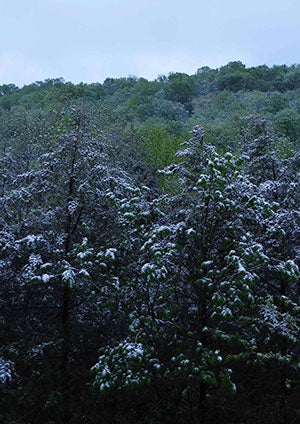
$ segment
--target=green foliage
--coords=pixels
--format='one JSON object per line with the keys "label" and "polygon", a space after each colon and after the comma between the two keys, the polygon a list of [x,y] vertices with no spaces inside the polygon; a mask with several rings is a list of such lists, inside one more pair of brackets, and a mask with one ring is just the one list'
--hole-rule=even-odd
{"label": "green foliage", "polygon": [[289,138],[293,142],[297,142],[299,145],[300,135],[300,114],[293,110],[287,109],[283,109],[278,112],[275,117],[274,127],[277,132],[281,133]]}
{"label": "green foliage", "polygon": [[59,78],[36,82],[21,88],[9,84],[0,86],[0,421],[9,424],[33,423],[94,424],[101,420],[108,424],[147,423],[151,424],[222,423],[239,424],[296,422],[299,393],[299,290],[300,264],[299,113],[300,109],[299,66],[247,67],[237,60],[218,69],[200,68],[195,75],[176,73],[151,81],[135,77],[106,79],[103,84],[74,84]]}
{"label": "green foliage", "polygon": [[276,92],[272,93],[271,92],[269,96],[268,97],[266,107],[265,105],[265,110],[272,113],[276,113],[287,107],[288,107],[288,101],[287,97],[280,93]]}
{"label": "green foliage", "polygon": [[165,87],[166,98],[175,102],[179,102],[179,103],[183,104],[187,111],[191,114],[193,109],[192,106],[192,100],[195,94],[195,84],[193,80],[188,75],[180,73],[173,74],[169,74],[168,81]]}
{"label": "green foliage", "polygon": [[150,164],[157,169],[161,169],[168,165],[173,161],[174,155],[178,149],[180,139],[168,133],[168,131],[160,126],[155,126],[145,125],[138,129],[137,134],[141,144],[146,152],[146,161]]}

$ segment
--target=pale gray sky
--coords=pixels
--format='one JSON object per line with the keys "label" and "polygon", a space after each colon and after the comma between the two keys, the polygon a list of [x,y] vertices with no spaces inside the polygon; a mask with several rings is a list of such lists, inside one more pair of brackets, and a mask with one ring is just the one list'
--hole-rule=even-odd
{"label": "pale gray sky", "polygon": [[263,64],[292,64],[300,62],[300,0],[124,0],[0,0],[1,9],[0,40],[0,85],[6,83],[14,83],[19,86],[48,78],[62,77],[66,80],[74,82],[101,82],[107,77],[118,77],[132,75],[153,79],[159,75],[178,71],[193,74],[201,66],[219,67],[233,60],[240,60],[248,66]]}

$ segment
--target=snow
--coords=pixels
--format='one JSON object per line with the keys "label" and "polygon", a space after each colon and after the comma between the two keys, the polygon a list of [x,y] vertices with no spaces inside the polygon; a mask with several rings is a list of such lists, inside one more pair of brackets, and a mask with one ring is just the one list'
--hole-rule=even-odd
{"label": "snow", "polygon": [[221,315],[226,318],[228,317],[232,317],[232,312],[230,308],[227,307],[225,308],[221,311]]}
{"label": "snow", "polygon": [[112,260],[115,260],[115,254],[117,251],[117,249],[113,248],[110,248],[106,249],[106,250],[104,254],[105,257]]}
{"label": "snow", "polygon": [[146,275],[149,280],[152,277],[154,277],[158,279],[160,278],[164,278],[167,274],[167,270],[165,266],[158,266],[154,264],[147,263],[143,265],[141,269],[141,273],[142,275]]}
{"label": "snow", "polygon": [[73,200],[68,203],[68,211],[70,215],[74,215],[74,214],[76,211],[79,205],[77,201],[76,201]]}
{"label": "snow", "polygon": [[162,233],[170,232],[170,227],[165,225],[161,225],[163,226],[160,226],[154,231],[159,234]]}
{"label": "snow", "polygon": [[213,261],[212,260],[208,260],[203,262],[202,263],[201,265],[205,267],[209,266],[213,264]]}
{"label": "snow", "polygon": [[89,272],[85,269],[81,269],[79,272],[79,275],[82,275],[86,277],[90,277],[90,276]]}
{"label": "snow", "polygon": [[41,235],[37,235],[31,234],[17,241],[18,244],[25,243],[28,247],[32,247],[32,248],[36,247],[36,243],[44,239],[43,238]]}
{"label": "snow", "polygon": [[82,251],[77,254],[77,257],[80,259],[84,259],[92,254],[93,250],[94,249],[87,249],[83,251]]}
{"label": "snow", "polygon": [[70,286],[71,288],[74,285],[75,281],[75,273],[71,267],[69,267],[62,273],[62,277],[63,281],[67,282]]}
{"label": "snow", "polygon": [[106,381],[100,385],[100,391],[102,391],[106,389],[109,389],[111,385],[109,382],[110,381]]}
{"label": "snow", "polygon": [[42,259],[40,254],[31,254],[28,261],[29,262],[29,266],[31,269],[42,265]]}
{"label": "snow", "polygon": [[238,261],[238,272],[241,273],[245,273],[247,272],[244,266],[241,261]]}
{"label": "snow", "polygon": [[136,358],[143,355],[144,354],[144,350],[141,343],[126,343],[124,346],[127,352],[127,356],[130,358]]}
{"label": "snow", "polygon": [[46,273],[47,274],[43,274],[41,277],[43,283],[48,283],[49,281],[53,276],[54,275],[50,275]]}
{"label": "snow", "polygon": [[7,361],[0,357],[0,383],[3,384],[7,382],[11,381],[12,377],[12,365],[13,365],[11,361]]}
{"label": "snow", "polygon": [[147,263],[143,265],[141,269],[141,273],[143,274],[147,274],[155,269],[155,266],[153,264]]}
{"label": "snow", "polygon": [[111,374],[111,372],[108,366],[106,365],[105,365],[102,370],[101,374],[104,378],[105,377]]}

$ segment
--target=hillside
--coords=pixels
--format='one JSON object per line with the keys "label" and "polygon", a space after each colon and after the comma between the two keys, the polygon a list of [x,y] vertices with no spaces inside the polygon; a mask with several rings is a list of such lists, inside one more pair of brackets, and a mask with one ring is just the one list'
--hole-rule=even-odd
{"label": "hillside", "polygon": [[73,84],[60,78],[37,82],[20,88],[12,84],[0,86],[0,420],[7,424],[80,424],[130,424],[220,423],[239,424],[295,424],[299,421],[300,246],[300,65],[246,68],[241,62],[232,62],[218,69],[200,68],[195,75],[176,73],[150,81],[136,77],[106,79],[103,83]]}

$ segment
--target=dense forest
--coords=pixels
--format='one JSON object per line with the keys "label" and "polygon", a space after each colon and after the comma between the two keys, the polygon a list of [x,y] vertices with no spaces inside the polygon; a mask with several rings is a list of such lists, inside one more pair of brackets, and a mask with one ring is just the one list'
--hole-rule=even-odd
{"label": "dense forest", "polygon": [[193,75],[172,73],[152,81],[136,77],[106,79],[103,83],[73,84],[60,78],[41,81],[20,88],[12,84],[0,85],[0,420],[3,424],[201,424],[298,424],[300,420],[300,65],[248,68],[238,60],[218,69],[202,67]]}

